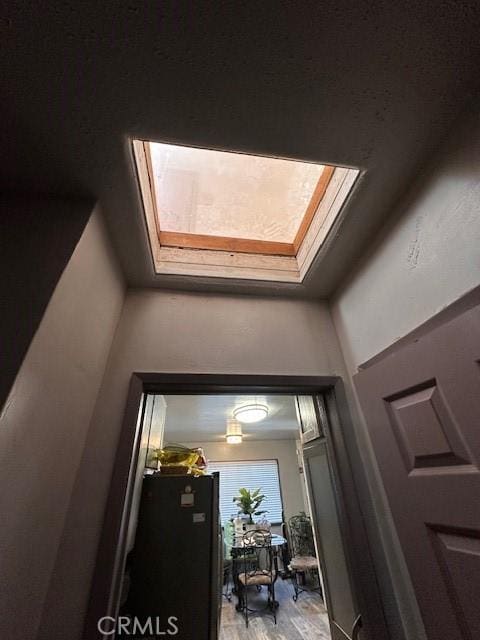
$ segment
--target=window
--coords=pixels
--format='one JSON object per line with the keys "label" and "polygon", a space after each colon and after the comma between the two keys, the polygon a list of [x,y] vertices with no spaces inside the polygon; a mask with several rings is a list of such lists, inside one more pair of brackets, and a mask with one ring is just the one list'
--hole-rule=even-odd
{"label": "window", "polygon": [[220,512],[223,525],[230,519],[232,515],[236,516],[238,511],[233,499],[238,493],[239,488],[243,487],[249,490],[254,490],[260,487],[266,496],[260,508],[268,512],[264,516],[273,524],[280,524],[283,520],[283,509],[279,479],[278,464],[276,460],[254,460],[256,461],[214,462],[209,462],[208,472],[220,472]]}

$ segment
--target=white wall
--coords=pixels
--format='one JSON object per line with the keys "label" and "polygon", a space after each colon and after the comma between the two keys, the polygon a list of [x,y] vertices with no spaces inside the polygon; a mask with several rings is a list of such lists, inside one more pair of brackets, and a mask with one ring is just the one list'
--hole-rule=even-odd
{"label": "white wall", "polygon": [[[290,300],[164,292],[151,290],[141,290],[128,293],[113,345],[89,434],[81,467],[76,481],[56,569],[68,588],[55,606],[55,617],[69,619],[70,639],[79,638],[94,566],[96,551],[102,526],[102,518],[131,375],[136,371],[198,373],[345,375],[344,366],[328,310],[324,304]],[[63,637],[51,629],[47,640]],[[69,581],[71,566],[75,566],[75,581]]]}
{"label": "white wall", "polygon": [[0,302],[1,310],[0,333],[1,355],[0,378],[0,407],[4,405],[30,345],[43,317],[51,297],[78,243],[92,212],[93,204],[88,200],[67,199],[54,196],[42,196],[37,194],[3,193],[0,197],[0,274]]}
{"label": "white wall", "polygon": [[[393,219],[373,243],[370,251],[331,303],[332,315],[348,370],[352,376],[360,365],[385,349],[429,319],[445,307],[479,285],[480,281],[480,117],[476,114],[468,117],[453,130],[450,138],[431,161],[431,165],[400,204]],[[371,492],[375,503],[375,513],[397,601],[400,605],[401,622],[408,637],[417,640],[425,636],[406,567],[400,548],[362,413],[353,394],[352,407],[356,415],[357,435]]]}
{"label": "white wall", "polygon": [[188,446],[203,448],[208,459],[214,461],[259,460],[268,460],[277,459],[279,468],[279,474],[284,512],[286,520],[302,511],[307,511],[304,503],[296,450],[296,444],[294,440],[272,440],[262,441],[244,441],[240,444],[230,445],[224,442],[202,442],[188,443]]}
{"label": "white wall", "polygon": [[480,118],[477,111],[474,116],[469,116],[454,129],[450,139],[432,162],[431,167],[399,206],[396,222],[383,231],[370,253],[337,296],[331,308],[346,360],[351,371],[381,351],[475,287],[480,284]]}
{"label": "white wall", "polygon": [[0,634],[2,638],[28,640],[36,637],[74,480],[124,296],[123,283],[106,238],[99,214],[94,212],[55,290],[17,376],[0,418],[0,513],[5,514],[0,529],[0,555],[2,564],[0,586]]}

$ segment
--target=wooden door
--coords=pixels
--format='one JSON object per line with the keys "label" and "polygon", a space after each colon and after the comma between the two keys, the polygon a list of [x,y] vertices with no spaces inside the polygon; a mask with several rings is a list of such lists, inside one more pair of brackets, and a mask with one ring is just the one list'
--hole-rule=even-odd
{"label": "wooden door", "polygon": [[384,640],[388,635],[373,565],[371,558],[359,502],[346,445],[346,437],[351,429],[342,383],[338,378],[333,386],[321,396],[303,397],[303,401],[297,404],[300,414],[300,424],[317,420],[316,431],[318,437],[304,444],[302,454],[307,490],[330,625],[332,640]]}
{"label": "wooden door", "polygon": [[322,576],[323,588],[327,606],[332,640],[344,640],[352,638],[352,632],[358,612],[351,574],[345,548],[346,541],[341,521],[341,513],[339,507],[340,497],[334,482],[333,470],[325,438],[322,438],[308,444],[304,449],[303,454],[313,526]]}
{"label": "wooden door", "polygon": [[355,382],[400,540],[429,640],[477,640],[480,636],[480,306],[466,312],[357,374]]}

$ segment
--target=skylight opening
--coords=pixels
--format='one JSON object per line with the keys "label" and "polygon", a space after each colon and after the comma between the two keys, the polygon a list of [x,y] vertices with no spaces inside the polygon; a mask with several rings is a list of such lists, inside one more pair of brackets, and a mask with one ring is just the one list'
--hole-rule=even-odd
{"label": "skylight opening", "polygon": [[161,273],[301,282],[312,260],[312,246],[317,251],[318,238],[331,227],[340,209],[337,195],[347,186],[349,191],[359,171],[312,163],[136,140],[133,145],[156,272]]}

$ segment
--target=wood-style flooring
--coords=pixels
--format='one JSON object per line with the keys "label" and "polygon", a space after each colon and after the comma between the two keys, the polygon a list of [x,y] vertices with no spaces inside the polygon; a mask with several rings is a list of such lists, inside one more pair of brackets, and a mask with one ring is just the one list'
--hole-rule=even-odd
{"label": "wood-style flooring", "polygon": [[[319,594],[315,592],[300,594],[296,604],[292,598],[294,592],[290,580],[283,580],[279,577],[275,586],[275,596],[279,603],[277,611],[277,624],[275,625],[271,614],[268,610],[258,613],[249,619],[249,628],[246,628],[244,615],[235,610],[236,598],[232,595],[231,603],[223,598],[220,640],[331,640],[326,609]],[[267,595],[263,592],[257,595],[260,601],[264,602]],[[252,599],[257,597],[252,589]]]}

